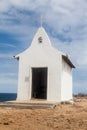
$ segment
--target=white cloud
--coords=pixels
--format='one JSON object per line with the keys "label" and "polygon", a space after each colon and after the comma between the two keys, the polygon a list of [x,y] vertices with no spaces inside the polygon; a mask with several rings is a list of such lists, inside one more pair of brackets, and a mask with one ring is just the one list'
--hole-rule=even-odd
{"label": "white cloud", "polygon": [[17,80],[9,78],[3,78],[5,79],[1,79],[0,82],[0,92],[1,92],[4,93],[2,92],[8,93],[6,92],[11,93],[17,93]]}
{"label": "white cloud", "polygon": [[17,80],[9,78],[5,78],[0,80],[0,84],[5,84],[3,85],[8,84],[6,85],[12,84],[10,85],[15,84],[17,85]]}
{"label": "white cloud", "polygon": [[10,5],[9,0],[0,0],[0,12],[6,12],[10,7]]}
{"label": "white cloud", "polygon": [[74,82],[74,87],[75,85],[74,90],[74,94],[82,93],[80,94],[84,93],[87,94],[87,82],[85,81],[78,80],[78,82]]}
{"label": "white cloud", "polygon": [[0,58],[8,58],[6,59],[12,58],[12,54],[4,53],[0,53]]}
{"label": "white cloud", "polygon": [[[37,26],[39,26],[39,18],[41,14],[43,17],[43,24],[46,28],[54,46],[63,51],[71,55],[71,57],[76,65],[77,69],[83,69],[87,70],[86,65],[87,67],[87,12],[87,1],[85,0],[1,0],[0,3],[0,32],[6,32],[14,36],[15,39],[21,41],[22,43],[19,48],[14,51],[16,55],[16,51],[18,54],[18,49],[21,49],[21,45],[23,48],[28,47],[37,29]],[[9,58],[14,54],[6,54],[0,53],[0,58]],[[6,46],[10,47],[15,48],[14,44],[9,44]],[[8,66],[12,66],[8,62]],[[79,84],[75,85],[79,87]],[[85,84],[87,84],[86,81]]]}
{"label": "white cloud", "polygon": [[17,74],[15,73],[9,72],[7,73],[1,73],[0,75],[0,79],[3,78],[1,79],[5,78],[9,78],[7,77],[13,78],[17,76]]}
{"label": "white cloud", "polygon": [[[42,14],[44,18],[44,23],[48,24],[55,32],[59,34],[66,35],[66,37],[70,37],[73,39],[77,39],[81,38],[82,39],[87,37],[87,7],[86,9],[87,2],[84,0],[83,1],[77,0],[69,0],[71,1],[65,0],[50,0],[52,1],[46,0],[43,1],[39,0],[8,0],[8,3],[4,0],[5,4],[3,4],[4,8],[9,4],[9,11],[7,10],[5,8],[6,13],[8,12],[8,14],[1,14],[0,27],[1,31],[2,30],[8,31],[12,33],[16,33],[17,35],[22,33],[23,34],[27,35],[30,32],[27,30],[33,30],[29,28],[31,27],[29,26],[33,26],[35,25],[31,25],[31,22],[36,19],[37,19],[38,16],[37,15],[31,16],[31,14],[24,14],[20,13],[16,10],[17,8],[22,10],[24,9],[29,11],[33,11],[33,13],[36,13],[40,15]],[[14,20],[16,20],[20,23],[19,24],[14,22]],[[47,4],[48,2],[49,4],[49,5]],[[2,0],[1,2],[3,3]],[[10,8],[13,7],[15,8]],[[38,22],[39,24],[39,19]],[[66,32],[67,29],[67,34]]]}
{"label": "white cloud", "polygon": [[87,40],[74,40],[71,42],[62,42],[56,38],[54,38],[52,37],[51,39],[54,47],[58,48],[59,50],[65,52],[65,53],[70,55],[71,57],[71,58],[75,64],[76,66],[76,68],[80,68],[81,69],[85,67],[86,65],[87,67]]}
{"label": "white cloud", "polygon": [[[10,93],[16,93],[17,91],[17,81],[18,83],[17,77],[17,73],[7,72],[8,73],[4,72],[2,73],[0,73],[0,92],[7,92],[5,93],[10,92],[8,93],[12,92]],[[10,66],[9,65],[9,67],[10,67]]]}
{"label": "white cloud", "polygon": [[0,47],[7,47],[14,48],[18,48],[16,46],[11,43],[12,44],[4,43],[0,43]]}

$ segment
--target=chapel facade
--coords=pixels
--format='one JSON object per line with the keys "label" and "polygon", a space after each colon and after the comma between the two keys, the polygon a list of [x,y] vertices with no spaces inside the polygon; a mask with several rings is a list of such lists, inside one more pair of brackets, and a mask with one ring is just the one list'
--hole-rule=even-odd
{"label": "chapel facade", "polygon": [[73,93],[72,74],[72,69],[75,68],[75,67],[68,56],[68,55],[65,54],[59,51],[55,48],[53,47],[47,34],[44,28],[42,27],[40,27],[37,31],[35,35],[29,48],[27,49],[23,52],[15,56],[19,61],[19,66],[18,81],[18,85],[17,100],[26,100],[39,99],[43,99],[47,101],[56,101],[58,102],[71,100],[73,97],[72,98]]}

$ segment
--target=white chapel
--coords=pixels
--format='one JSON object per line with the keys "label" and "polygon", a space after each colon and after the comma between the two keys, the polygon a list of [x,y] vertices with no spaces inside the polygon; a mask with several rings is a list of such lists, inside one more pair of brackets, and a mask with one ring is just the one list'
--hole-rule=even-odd
{"label": "white chapel", "polygon": [[72,69],[75,68],[75,67],[68,56],[68,55],[65,54],[59,51],[51,45],[50,39],[49,38],[44,28],[42,27],[40,27],[37,31],[35,35],[29,48],[27,49],[23,52],[15,56],[19,61],[19,66],[18,81],[18,85],[17,100],[27,100],[42,99],[48,101],[55,101],[59,102],[64,101],[68,101],[72,99],[73,90],[71,89],[73,88],[72,81]]}

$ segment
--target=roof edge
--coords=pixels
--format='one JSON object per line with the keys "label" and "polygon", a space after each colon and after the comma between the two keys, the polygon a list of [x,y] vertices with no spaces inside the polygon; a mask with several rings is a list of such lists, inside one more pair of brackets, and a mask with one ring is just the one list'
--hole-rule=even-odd
{"label": "roof edge", "polygon": [[19,60],[19,55],[14,55],[13,58]]}
{"label": "roof edge", "polygon": [[65,61],[73,68],[77,68],[75,66],[71,61],[67,55],[65,56],[66,55],[62,55],[62,57],[64,60]]}

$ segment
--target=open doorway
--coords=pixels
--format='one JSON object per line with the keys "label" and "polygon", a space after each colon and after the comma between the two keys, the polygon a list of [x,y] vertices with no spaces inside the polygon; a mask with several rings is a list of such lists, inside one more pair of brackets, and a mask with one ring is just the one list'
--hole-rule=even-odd
{"label": "open doorway", "polygon": [[41,99],[47,99],[47,68],[32,68],[32,98]]}

